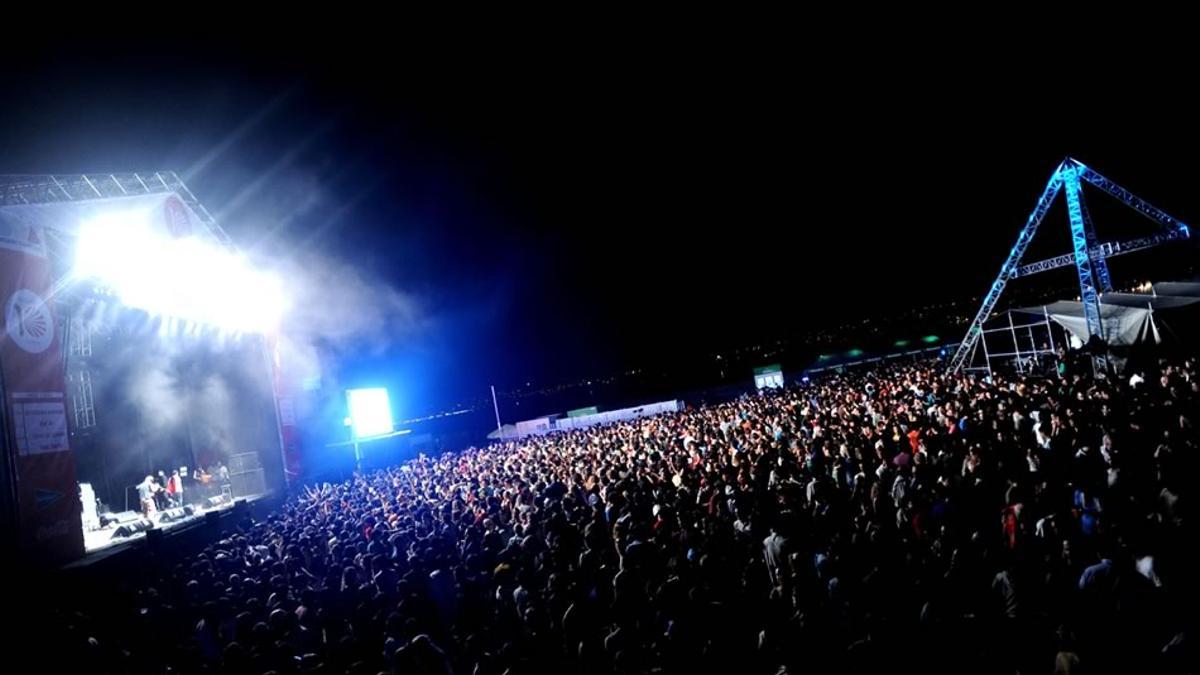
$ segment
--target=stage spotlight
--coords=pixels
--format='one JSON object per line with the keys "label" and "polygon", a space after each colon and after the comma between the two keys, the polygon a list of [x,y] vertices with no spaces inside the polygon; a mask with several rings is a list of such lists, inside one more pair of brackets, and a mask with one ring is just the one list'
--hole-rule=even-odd
{"label": "stage spotlight", "polygon": [[175,238],[153,227],[150,213],[139,211],[118,211],[100,215],[81,224],[77,238],[73,276],[77,279],[91,279],[113,292],[123,304],[156,314],[212,326],[231,332],[270,332],[277,328],[286,309],[286,299],[280,281],[273,275],[254,268],[243,256],[215,241],[193,236]]}
{"label": "stage spotlight", "polygon": [[347,390],[347,397],[352,427],[355,438],[365,438],[389,434],[394,431],[393,420],[387,390],[383,388],[367,388]]}
{"label": "stage spotlight", "polygon": [[142,255],[136,248],[149,240],[153,235],[148,211],[130,210],[103,213],[81,224],[76,241],[74,275],[80,278],[94,278],[115,290],[129,282],[138,273],[137,269],[128,267],[125,263]]}

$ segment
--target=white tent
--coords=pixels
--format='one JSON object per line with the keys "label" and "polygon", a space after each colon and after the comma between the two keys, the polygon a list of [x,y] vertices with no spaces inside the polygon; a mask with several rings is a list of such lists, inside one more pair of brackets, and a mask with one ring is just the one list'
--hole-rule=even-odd
{"label": "white tent", "polygon": [[[1200,283],[1169,282],[1154,285],[1152,293],[1105,293],[1100,298],[1100,310],[1106,341],[1110,346],[1126,346],[1150,342],[1159,343],[1161,339],[1154,313],[1179,308],[1200,303]],[[1083,303],[1073,301],[1058,301],[1045,305],[1016,309],[1015,312],[1045,316],[1061,326],[1081,342],[1089,340]]]}
{"label": "white tent", "polygon": [[[1137,307],[1111,304],[1102,300],[1100,307],[1101,320],[1107,343],[1111,346],[1123,346],[1144,343],[1151,340],[1157,344],[1160,340],[1157,329],[1154,324],[1153,313],[1148,306]],[[1083,303],[1071,301],[1059,301],[1041,306],[1017,309],[1016,312],[1047,316],[1053,321],[1061,326],[1081,343],[1086,343],[1089,338]]]}
{"label": "white tent", "polygon": [[[983,328],[978,352],[983,358],[983,364],[970,363],[968,369],[990,371],[999,364],[1011,366],[1019,372],[1037,372],[1053,361],[1052,354],[1067,341],[1074,349],[1083,346],[1089,338],[1083,304],[1077,301],[1063,301],[1015,309],[993,317]],[[1167,343],[1194,344],[1200,337],[1200,282],[1161,282],[1149,287],[1147,292],[1131,293],[1108,292],[1100,296],[1101,319],[1107,344],[1113,347]]]}

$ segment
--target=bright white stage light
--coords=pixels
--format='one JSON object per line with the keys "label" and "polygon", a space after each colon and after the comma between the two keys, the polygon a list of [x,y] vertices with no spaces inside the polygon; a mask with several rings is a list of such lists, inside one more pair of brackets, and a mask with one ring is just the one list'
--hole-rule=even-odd
{"label": "bright white stage light", "polygon": [[394,432],[394,427],[387,390],[384,388],[348,389],[347,394],[350,416],[352,420],[353,432],[356,438],[363,438],[388,434]]}
{"label": "bright white stage light", "polygon": [[112,290],[124,304],[169,317],[175,317],[232,331],[267,332],[276,330],[286,308],[286,300],[279,280],[270,274],[254,269],[244,257],[217,243],[194,237],[173,238],[151,227],[149,212],[126,211],[105,214],[81,224],[77,240],[74,276],[83,279],[93,279]]}

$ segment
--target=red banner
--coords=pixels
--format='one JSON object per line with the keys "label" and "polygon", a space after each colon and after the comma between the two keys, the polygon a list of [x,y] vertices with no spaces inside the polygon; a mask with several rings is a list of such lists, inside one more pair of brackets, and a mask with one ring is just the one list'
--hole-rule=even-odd
{"label": "red banner", "polygon": [[7,447],[13,456],[17,487],[19,528],[22,548],[32,557],[62,562],[82,556],[84,549],[80,503],[68,431],[63,356],[51,306],[46,300],[53,283],[42,232],[37,226],[8,226],[0,232],[0,300],[3,304],[4,330],[0,337],[0,376],[3,384]]}

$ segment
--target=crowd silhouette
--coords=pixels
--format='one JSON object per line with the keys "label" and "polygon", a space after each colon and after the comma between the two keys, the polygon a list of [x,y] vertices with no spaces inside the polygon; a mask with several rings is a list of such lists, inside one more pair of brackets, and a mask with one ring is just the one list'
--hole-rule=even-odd
{"label": "crowd silhouette", "polygon": [[83,660],[96,672],[433,674],[602,673],[1177,673],[1192,672],[1193,600],[1190,500],[1196,476],[1199,383],[1195,360],[1162,361],[1132,377],[1097,379],[1083,372],[1046,377],[949,375],[940,362],[893,364],[826,376],[783,389],[666,415],[421,458],[337,484],[307,485],[264,520],[245,521],[198,555],[155,563],[124,602],[91,614],[60,608],[61,655]]}

